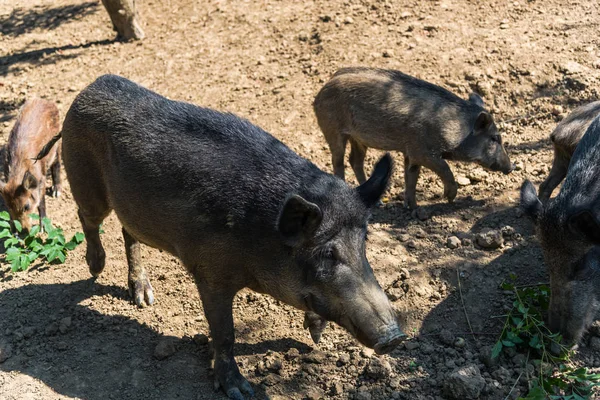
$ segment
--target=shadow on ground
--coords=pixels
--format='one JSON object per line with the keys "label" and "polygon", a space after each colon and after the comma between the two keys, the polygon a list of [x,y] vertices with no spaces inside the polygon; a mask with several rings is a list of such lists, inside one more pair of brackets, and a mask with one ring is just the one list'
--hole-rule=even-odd
{"label": "shadow on ground", "polygon": [[63,24],[73,20],[79,20],[97,11],[99,7],[99,2],[91,1],[79,4],[75,4],[60,6],[52,8],[47,6],[40,6],[29,9],[18,7],[13,10],[7,17],[0,22],[0,33],[5,36],[10,36],[15,37],[29,32],[35,29],[48,30],[52,30],[57,28]]}
{"label": "shadow on ground", "polygon": [[[130,301],[124,288],[99,284],[91,279],[67,284],[31,285],[0,291],[0,319],[2,323],[0,342],[11,344],[14,355],[0,365],[0,369],[7,372],[18,371],[40,380],[61,395],[92,400],[103,400],[114,397],[117,392],[120,399],[208,399],[227,398],[220,393],[214,393],[210,372],[208,346],[197,346],[191,338],[175,339],[176,353],[160,362],[152,356],[156,343],[167,338],[149,326],[120,315],[104,315],[79,303],[93,296],[112,296],[115,303]],[[265,352],[269,349],[284,352],[295,346],[302,353],[308,352],[309,347],[292,339],[283,338],[255,344],[238,343],[235,350],[237,355],[251,355]],[[292,393],[298,389],[293,379],[278,382],[278,390]],[[72,322],[67,332],[63,334],[51,326],[70,316]],[[247,376],[254,384],[258,399],[266,397],[264,391],[254,381],[255,376]]]}

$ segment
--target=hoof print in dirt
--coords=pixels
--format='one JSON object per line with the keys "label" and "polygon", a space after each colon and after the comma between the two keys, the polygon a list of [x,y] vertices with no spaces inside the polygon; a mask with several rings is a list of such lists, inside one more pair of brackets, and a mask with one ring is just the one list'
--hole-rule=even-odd
{"label": "hoof print in dirt", "polygon": [[479,368],[475,365],[468,365],[454,371],[447,376],[444,384],[443,391],[448,398],[454,400],[473,400],[478,399],[485,384],[485,379],[481,376]]}

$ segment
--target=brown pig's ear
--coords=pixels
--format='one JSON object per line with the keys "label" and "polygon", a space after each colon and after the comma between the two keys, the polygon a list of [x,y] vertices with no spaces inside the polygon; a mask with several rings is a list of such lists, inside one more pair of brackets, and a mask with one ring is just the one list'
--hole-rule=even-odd
{"label": "brown pig's ear", "polygon": [[487,111],[483,111],[481,112],[480,112],[475,122],[474,126],[473,131],[476,135],[480,133],[486,132],[488,129],[493,123],[493,119],[491,115]]}
{"label": "brown pig's ear", "polygon": [[306,200],[298,195],[291,195],[285,202],[277,223],[278,229],[283,236],[286,243],[291,246],[295,246],[300,245],[313,237],[320,225],[323,217],[321,209],[317,205]]}
{"label": "brown pig's ear", "polygon": [[23,178],[22,185],[26,190],[30,190],[35,189],[38,185],[38,181],[35,176],[28,171],[26,171]]}
{"label": "brown pig's ear", "polygon": [[388,187],[389,182],[393,169],[393,162],[390,154],[386,153],[377,163],[371,176],[368,180],[358,187],[356,189],[360,197],[367,208],[373,207],[379,200]]}
{"label": "brown pig's ear", "polygon": [[591,244],[600,245],[600,222],[597,217],[591,210],[583,210],[571,215],[568,220],[568,226],[572,232],[584,236]]}

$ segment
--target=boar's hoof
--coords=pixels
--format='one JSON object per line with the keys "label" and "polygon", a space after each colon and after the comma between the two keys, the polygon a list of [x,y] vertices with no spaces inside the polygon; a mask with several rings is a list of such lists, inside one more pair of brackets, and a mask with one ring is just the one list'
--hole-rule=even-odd
{"label": "boar's hoof", "polygon": [[98,277],[103,270],[105,265],[105,253],[103,249],[99,247],[93,245],[88,242],[86,253],[86,260],[89,267],[89,270],[93,277]]}
{"label": "boar's hoof", "polygon": [[153,289],[147,277],[144,276],[138,279],[129,279],[129,294],[133,297],[135,302],[138,307],[142,307],[148,306],[154,303]]}
{"label": "boar's hoof", "polygon": [[452,184],[447,187],[445,187],[444,193],[444,197],[446,197],[449,203],[453,203],[454,199],[456,198],[457,194],[458,187],[456,183]]}
{"label": "boar's hoof", "polygon": [[230,399],[237,400],[246,400],[242,392],[245,393],[251,397],[254,396],[254,392],[250,384],[240,373],[236,366],[235,370],[223,371],[221,373],[217,373],[218,367],[215,371],[215,377],[214,384],[215,392],[222,388]]}
{"label": "boar's hoof", "polygon": [[377,343],[374,347],[375,352],[380,355],[389,353],[394,350],[397,346],[407,338],[407,335],[401,332],[391,338],[383,342]]}
{"label": "boar's hoof", "polygon": [[61,197],[60,196],[61,194],[61,190],[60,186],[53,186],[51,190],[51,196],[55,198]]}
{"label": "boar's hoof", "polygon": [[322,318],[318,315],[312,312],[306,312],[304,322],[304,328],[309,330],[312,339],[315,344],[319,343],[322,333],[327,325],[327,321]]}

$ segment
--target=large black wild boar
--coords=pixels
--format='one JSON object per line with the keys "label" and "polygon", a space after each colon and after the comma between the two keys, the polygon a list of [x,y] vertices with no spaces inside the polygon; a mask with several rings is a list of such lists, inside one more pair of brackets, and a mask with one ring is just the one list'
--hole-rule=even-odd
{"label": "large black wild boar", "polygon": [[314,108],[317,119],[331,150],[334,173],[344,180],[344,157],[347,141],[351,143],[350,162],[359,183],[365,182],[364,163],[367,148],[401,151],[404,155],[405,177],[405,206],[416,209],[416,186],[421,166],[430,169],[442,179],[444,186],[444,195],[451,203],[457,195],[457,184],[446,160],[469,161],[478,163],[491,170],[509,173],[515,168],[510,161],[492,117],[484,108],[483,100],[477,94],[471,94],[468,101],[460,98],[444,88],[393,70],[357,67],[339,69],[317,94],[314,103]]}
{"label": "large black wild boar", "polygon": [[213,339],[215,355],[215,382],[233,399],[243,399],[241,392],[252,393],[252,388],[239,372],[233,353],[234,334],[232,302],[236,292],[245,287],[269,294],[282,301],[344,327],[361,342],[381,353],[392,351],[404,337],[393,308],[376,280],[365,254],[365,240],[369,211],[386,189],[392,168],[390,155],[386,155],[378,163],[371,178],[355,189],[300,157],[275,138],[249,122],[233,115],[169,100],[119,76],[106,75],[99,78],[78,95],[67,113],[62,132],[64,163],[87,242],[86,258],[92,274],[97,277],[105,266],[105,254],[99,236],[99,225],[112,209],[122,223],[129,270],[129,287],[138,305],[153,303],[152,289],[140,260],[140,243],[168,251],[180,258],[196,280]]}
{"label": "large black wild boar", "polygon": [[577,146],[570,163],[566,178],[558,195],[544,204],[538,199],[533,184],[529,181],[525,181],[521,189],[521,206],[535,222],[537,232],[544,254],[544,258],[550,275],[551,297],[549,312],[549,325],[552,330],[561,332],[566,341],[576,343],[595,318],[600,307],[600,117],[596,117]]}
{"label": "large black wild boar", "polygon": [[554,158],[552,167],[549,175],[539,187],[539,197],[542,202],[546,202],[550,197],[553,191],[565,177],[573,154],[579,142],[596,116],[600,115],[600,101],[596,101],[576,108],[563,120],[559,123],[553,131],[550,136],[554,149]]}

